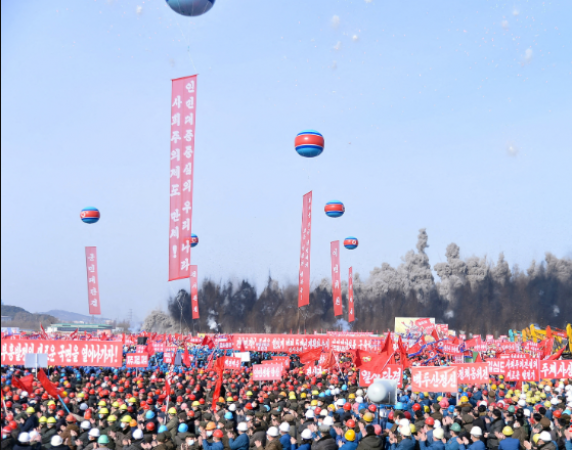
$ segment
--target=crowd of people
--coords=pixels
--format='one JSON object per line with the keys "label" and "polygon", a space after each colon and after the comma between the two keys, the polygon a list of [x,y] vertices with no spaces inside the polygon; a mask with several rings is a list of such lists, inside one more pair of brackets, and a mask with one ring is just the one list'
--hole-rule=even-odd
{"label": "crowd of people", "polygon": [[[2,422],[2,450],[91,450],[95,449],[126,450],[418,450],[572,450],[572,381],[568,379],[516,384],[505,382],[501,376],[491,376],[489,384],[465,386],[456,393],[411,392],[406,379],[394,405],[377,405],[368,400],[367,389],[360,386],[350,359],[324,374],[306,375],[293,358],[290,368],[279,381],[256,382],[252,380],[250,367],[224,371],[219,396],[214,398],[216,373],[205,368],[212,352],[198,347],[193,367],[179,367],[171,372],[156,359],[147,370],[57,367],[49,372],[49,381],[62,389],[60,398],[52,398],[38,381],[34,381],[31,392],[16,388],[14,381],[30,374],[20,367],[1,367],[3,401]],[[259,354],[258,358],[263,359],[269,355]],[[166,380],[170,381],[167,393]]]}

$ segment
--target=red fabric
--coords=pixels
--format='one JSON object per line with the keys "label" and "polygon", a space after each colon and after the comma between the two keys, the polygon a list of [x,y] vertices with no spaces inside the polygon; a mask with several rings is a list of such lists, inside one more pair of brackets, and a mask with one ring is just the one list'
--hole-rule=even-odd
{"label": "red fabric", "polygon": [[403,369],[406,369],[411,366],[411,365],[408,359],[407,352],[403,343],[402,340],[401,336],[399,336],[398,341],[398,343],[400,358],[401,365],[403,366]]}
{"label": "red fabric", "polygon": [[90,246],[85,248],[88,289],[88,299],[89,315],[101,315],[101,310],[99,286],[97,251],[96,247]]}
{"label": "red fabric", "polygon": [[310,293],[310,258],[311,236],[311,222],[312,200],[312,190],[303,196],[303,207],[302,220],[301,239],[299,275],[298,300],[298,307],[306,306],[309,305]]}
{"label": "red fabric", "polygon": [[551,339],[553,337],[551,328],[549,327],[551,326],[547,326],[546,329],[546,337],[547,339]]}
{"label": "red fabric", "polygon": [[551,355],[546,359],[550,360],[558,360],[566,349],[566,346],[565,346],[557,352]]}
{"label": "red fabric", "polygon": [[482,363],[483,361],[480,353],[477,353],[477,356],[474,362],[477,363]]}
{"label": "red fabric", "polygon": [[58,390],[56,386],[50,381],[42,369],[39,369],[37,377],[39,382],[40,382],[45,390],[52,398],[56,398],[57,400],[61,394],[60,390]]}
{"label": "red fabric", "polygon": [[191,265],[190,272],[191,294],[192,319],[200,319],[198,300],[198,265]]}
{"label": "red fabric", "polygon": [[440,339],[438,334],[436,328],[432,328],[434,329],[432,330],[431,335],[435,341],[439,341]]}
{"label": "red fabric", "polygon": [[31,374],[21,378],[12,377],[12,385],[18,389],[25,391],[29,394],[33,393],[34,389],[33,386],[34,378],[35,377]]}
{"label": "red fabric", "polygon": [[191,361],[190,356],[188,352],[188,349],[187,349],[183,351],[183,362],[186,367],[190,367],[191,365]]}
{"label": "red fabric", "polygon": [[355,306],[354,302],[353,283],[353,269],[351,266],[349,269],[348,298],[348,322],[352,323],[355,319]]}
{"label": "red fabric", "polygon": [[334,316],[339,316],[343,314],[342,303],[341,278],[340,255],[340,249],[339,240],[335,241],[332,241],[330,245],[331,266],[332,286],[333,304]]}
{"label": "red fabric", "polygon": [[299,357],[301,363],[304,364],[308,363],[312,361],[317,361],[320,357],[322,350],[321,348],[317,348],[315,349],[309,350],[305,352],[300,354]]}
{"label": "red fabric", "polygon": [[217,382],[215,388],[213,396],[213,402],[212,407],[213,411],[216,407],[216,404],[219,398],[222,385],[223,378],[223,374],[225,362],[225,357],[220,357],[216,360],[214,369],[218,376]]}
{"label": "red fabric", "polygon": [[336,359],[332,351],[330,351],[328,357],[327,355],[326,359],[322,365],[321,365],[324,370],[334,367],[337,363]]}

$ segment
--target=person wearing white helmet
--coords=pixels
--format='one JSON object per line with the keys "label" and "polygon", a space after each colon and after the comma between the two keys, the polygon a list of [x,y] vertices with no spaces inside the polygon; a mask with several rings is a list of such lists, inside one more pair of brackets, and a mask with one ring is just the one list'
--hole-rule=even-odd
{"label": "person wearing white helmet", "polygon": [[259,439],[255,441],[255,445],[257,450],[282,450],[282,446],[279,439],[280,433],[277,427],[273,426],[267,429],[266,436],[267,443],[265,447],[262,447],[262,443]]}
{"label": "person wearing white helmet", "polygon": [[249,450],[250,445],[250,441],[247,434],[248,430],[248,424],[245,422],[240,422],[237,426],[238,437],[231,430],[227,433],[229,440],[229,447],[233,450]]}
{"label": "person wearing white helmet", "polygon": [[473,427],[470,432],[470,442],[467,437],[459,438],[459,441],[461,450],[468,450],[466,449],[475,450],[486,450],[485,444],[481,440],[483,434],[481,428],[477,427]]}
{"label": "person wearing white helmet", "polygon": [[282,445],[283,449],[285,448],[287,449],[291,444],[290,439],[291,441],[291,438],[289,434],[290,430],[290,424],[287,422],[282,422],[279,427],[280,437],[280,442]]}

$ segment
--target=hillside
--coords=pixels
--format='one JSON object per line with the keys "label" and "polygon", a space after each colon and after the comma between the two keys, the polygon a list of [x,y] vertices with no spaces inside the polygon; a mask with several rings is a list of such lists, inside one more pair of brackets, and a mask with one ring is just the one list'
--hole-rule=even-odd
{"label": "hillside", "polygon": [[111,319],[104,318],[99,316],[95,316],[92,322],[92,316],[89,316],[67,311],[61,310],[51,310],[42,314],[50,315],[56,317],[59,321],[64,323],[77,322],[93,323],[98,324],[105,323]]}
{"label": "hillside", "polygon": [[2,326],[17,327],[27,330],[33,330],[38,331],[40,328],[40,322],[44,327],[59,322],[57,318],[48,314],[33,314],[20,307],[9,305],[2,305],[1,310],[2,316],[8,316],[12,317],[12,321],[6,322],[2,321]]}

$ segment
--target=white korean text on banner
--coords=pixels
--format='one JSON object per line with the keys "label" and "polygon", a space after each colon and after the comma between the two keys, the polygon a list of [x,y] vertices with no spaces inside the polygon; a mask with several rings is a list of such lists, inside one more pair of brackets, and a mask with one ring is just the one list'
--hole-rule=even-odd
{"label": "white korean text on banner", "polygon": [[89,313],[91,315],[101,315],[101,309],[99,287],[97,259],[97,252],[96,247],[85,247],[86,257],[86,265],[87,271],[88,291]]}
{"label": "white korean text on banner", "polygon": [[298,307],[309,305],[310,291],[310,259],[311,237],[311,222],[312,200],[312,193],[311,191],[303,196],[302,230],[301,235],[300,265],[299,276]]}
{"label": "white korean text on banner", "polygon": [[170,156],[170,216],[169,239],[169,281],[190,277],[191,247],[192,201],[195,141],[197,75],[172,80]]}
{"label": "white korean text on banner", "polygon": [[198,266],[192,264],[190,273],[191,293],[192,319],[200,319],[199,313],[198,298]]}
{"label": "white korean text on banner", "polygon": [[284,371],[284,365],[279,363],[274,364],[266,364],[254,365],[252,366],[253,372],[253,381],[280,380]]}
{"label": "white korean text on banner", "polygon": [[147,368],[148,366],[149,355],[146,353],[126,353],[126,367],[131,368]]}
{"label": "white korean text on banner", "polygon": [[330,248],[331,263],[332,285],[333,303],[334,315],[338,316],[343,314],[342,305],[341,277],[340,270],[340,251],[339,240],[337,241],[332,241]]}

